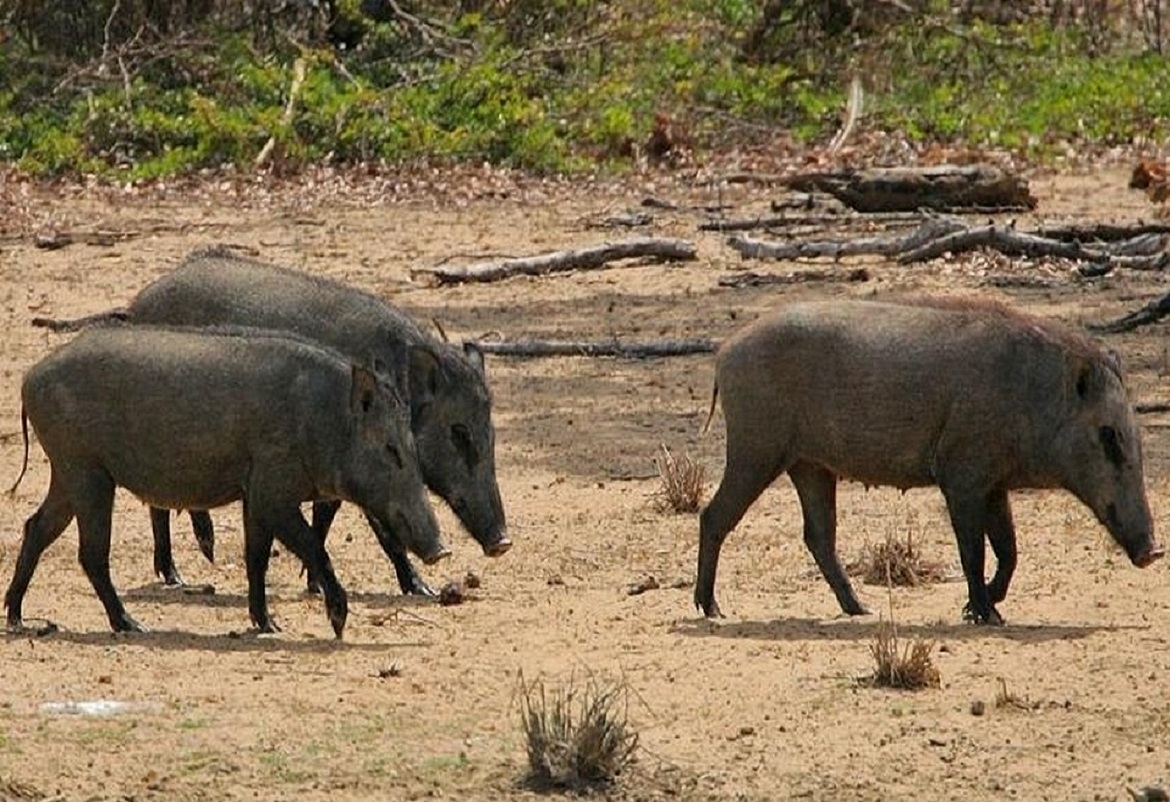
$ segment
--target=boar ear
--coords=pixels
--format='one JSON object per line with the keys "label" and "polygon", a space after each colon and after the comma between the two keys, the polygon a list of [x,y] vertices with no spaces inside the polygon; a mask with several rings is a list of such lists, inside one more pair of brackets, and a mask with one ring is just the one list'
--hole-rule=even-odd
{"label": "boar ear", "polygon": [[473,342],[469,341],[465,341],[462,345],[464,354],[468,361],[481,377],[485,377],[485,363],[484,354],[481,348]]}
{"label": "boar ear", "polygon": [[351,393],[350,400],[351,410],[356,413],[368,412],[378,391],[378,384],[374,373],[367,369],[355,364],[351,369]]}
{"label": "boar ear", "polygon": [[409,348],[409,378],[412,407],[416,408],[432,400],[437,389],[440,365],[437,355],[432,351],[424,346],[415,345]]}
{"label": "boar ear", "polygon": [[1107,362],[1103,364],[1097,361],[1089,360],[1078,360],[1074,363],[1073,370],[1076,378],[1075,387],[1078,399],[1082,401],[1089,401],[1097,399],[1103,392],[1107,382],[1105,371],[1113,369]]}

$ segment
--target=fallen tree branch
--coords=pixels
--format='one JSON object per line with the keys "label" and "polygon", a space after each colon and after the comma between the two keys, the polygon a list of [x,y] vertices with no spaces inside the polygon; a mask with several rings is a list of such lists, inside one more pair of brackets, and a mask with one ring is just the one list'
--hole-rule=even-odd
{"label": "fallen tree branch", "polygon": [[846,256],[875,255],[895,258],[898,263],[905,265],[982,248],[989,248],[1008,256],[1053,257],[1082,263],[1076,268],[1081,277],[1100,277],[1118,268],[1149,271],[1160,271],[1170,267],[1170,235],[1144,231],[1128,239],[1086,244],[1076,239],[1056,239],[1039,234],[1018,231],[1011,225],[988,225],[969,228],[953,217],[930,217],[908,234],[849,239],[764,241],[741,235],[731,236],[726,242],[744,258],[777,259],[795,259],[805,257],[828,257],[836,259]]}
{"label": "fallen tree branch", "polygon": [[851,226],[872,226],[879,223],[896,224],[914,224],[923,220],[923,212],[901,212],[860,214],[844,211],[796,215],[781,214],[751,218],[708,220],[697,224],[700,231],[743,231],[757,229],[767,229],[805,227],[816,227],[825,228]]}
{"label": "fallen tree branch", "polygon": [[739,288],[769,285],[787,285],[810,282],[841,283],[869,281],[871,273],[863,267],[842,272],[838,271],[811,270],[779,274],[761,274],[748,271],[721,278],[717,281],[720,286]]}
{"label": "fallen tree branch", "polygon": [[1129,331],[1148,324],[1156,322],[1170,314],[1170,294],[1166,294],[1160,298],[1147,304],[1143,307],[1114,320],[1103,323],[1091,323],[1086,326],[1090,331],[1102,333],[1117,333]]}
{"label": "fallen tree branch", "polygon": [[917,228],[908,234],[843,240],[816,240],[769,242],[738,235],[728,238],[727,244],[746,258],[771,259],[791,259],[805,257],[827,256],[837,259],[843,256],[860,255],[874,255],[893,256],[908,250],[912,250],[937,239],[965,229],[962,223],[952,218],[940,217],[929,217]]}
{"label": "fallen tree branch", "polygon": [[422,271],[436,278],[440,284],[496,281],[519,275],[538,275],[582,269],[599,269],[614,261],[633,258],[646,258],[662,261],[685,261],[697,259],[695,244],[683,240],[660,238],[636,238],[621,242],[604,244],[600,246],[561,251],[536,256],[515,258],[503,261],[448,267]]}
{"label": "fallen tree branch", "polygon": [[1104,252],[1088,248],[1077,241],[1063,241],[1015,231],[1009,227],[989,225],[953,232],[934,239],[914,249],[902,252],[897,258],[900,263],[905,264],[937,258],[945,254],[955,254],[983,247],[991,247],[1007,255],[1032,256],[1054,256],[1075,260],[1101,261],[1109,257]]}
{"label": "fallen tree branch", "polygon": [[716,351],[717,343],[708,339],[676,340],[654,342],[621,342],[616,340],[603,342],[567,341],[545,341],[537,340],[510,342],[488,341],[478,341],[471,343],[485,353],[506,356],[530,357],[578,356],[601,357],[655,358],[708,353]]}

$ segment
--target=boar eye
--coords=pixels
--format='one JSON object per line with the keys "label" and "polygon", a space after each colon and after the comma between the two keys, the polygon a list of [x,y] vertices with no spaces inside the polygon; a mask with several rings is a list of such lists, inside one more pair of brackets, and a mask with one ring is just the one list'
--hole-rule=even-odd
{"label": "boar eye", "polygon": [[479,462],[479,456],[473,443],[467,427],[462,424],[456,424],[451,427],[451,440],[465,462],[469,467],[473,467]]}
{"label": "boar eye", "polygon": [[1106,458],[1116,467],[1122,467],[1125,462],[1125,457],[1121,445],[1120,437],[1115,429],[1108,426],[1099,428],[1099,438],[1103,447]]}
{"label": "boar eye", "polygon": [[400,451],[395,445],[388,443],[386,447],[391,459],[400,471],[403,467],[403,462]]}

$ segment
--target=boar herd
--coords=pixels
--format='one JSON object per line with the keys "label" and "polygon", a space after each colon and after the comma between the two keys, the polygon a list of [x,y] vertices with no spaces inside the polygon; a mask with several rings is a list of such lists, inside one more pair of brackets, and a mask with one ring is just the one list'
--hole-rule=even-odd
{"label": "boar herd", "polygon": [[[188,510],[203,554],[214,555],[214,531],[207,509],[242,501],[249,614],[259,632],[279,629],[266,607],[265,578],[274,538],[305,563],[310,589],[319,589],[335,636],[342,637],[348,602],[324,545],[340,502],[357,504],[393,565],[403,593],[432,594],[407,557],[411,551],[428,565],[448,556],[424,488],[442,497],[488,556],[500,556],[511,548],[496,476],[494,432],[483,355],[472,345],[458,347],[426,334],[410,317],[370,294],[343,284],[253,260],[219,247],[192,252],[176,269],[140,291],[128,307],[73,321],[34,319],[34,325],[81,333],[28,370],[22,386],[23,478],[28,460],[30,422],[51,465],[50,489],[28,521],[5,602],[9,630],[21,629],[23,599],[42,552],[77,518],[80,561],[116,632],[142,629],[121,604],[109,573],[114,488],[121,486],[151,505],[155,570],[167,584],[181,584],[170,545],[170,510]],[[1072,329],[986,301],[935,299],[891,302],[835,301],[791,304],[749,325],[719,347],[709,422],[718,401],[726,423],[726,468],[719,487],[701,514],[695,604],[707,617],[720,615],[713,590],[722,542],[758,496],[783,472],[792,480],[803,512],[805,543],[845,614],[865,614],[836,551],[836,486],[839,479],[903,488],[938,485],[945,499],[969,592],[964,616],[979,624],[1003,624],[996,606],[1006,595],[1018,558],[1008,491],[1024,488],[1065,488],[1089,508],[1137,567],[1161,558],[1146,495],[1140,436],[1117,357]],[[996,559],[995,575],[985,579],[985,537]],[[300,510],[312,501],[311,525]]]}

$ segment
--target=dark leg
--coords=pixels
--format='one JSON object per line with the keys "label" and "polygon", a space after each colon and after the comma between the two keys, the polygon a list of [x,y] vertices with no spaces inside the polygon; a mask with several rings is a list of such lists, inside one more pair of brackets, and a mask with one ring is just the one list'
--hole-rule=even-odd
{"label": "dark leg", "polygon": [[777,464],[763,455],[753,455],[752,444],[733,438],[732,425],[728,422],[727,466],[719,487],[709,503],[700,514],[700,538],[697,577],[694,595],[694,603],[708,617],[717,617],[721,615],[714,593],[715,580],[721,547],[727,535],[735,526],[749,507],[786,466]]}
{"label": "dark leg", "polygon": [[1002,490],[991,494],[988,505],[988,525],[987,536],[997,560],[996,572],[988,587],[989,601],[994,605],[1004,600],[1017,563],[1017,543],[1007,491]]}
{"label": "dark leg", "polygon": [[1002,625],[1003,620],[992,604],[985,579],[985,549],[984,534],[988,529],[988,500],[977,495],[943,488],[953,528],[957,538],[962,566],[967,583],[969,599],[964,611],[964,617],[978,624]]}
{"label": "dark leg", "polygon": [[214,529],[209,512],[202,510],[190,510],[189,516],[198,546],[204,557],[210,562],[214,563],[215,541]]}
{"label": "dark leg", "polygon": [[[268,504],[261,513],[254,510],[246,512],[246,530],[249,526],[257,533],[246,531],[248,562],[249,600],[254,622],[263,630],[265,621],[269,627],[275,627],[268,615],[265,594],[265,577],[272,539],[271,533],[278,533],[279,540],[319,578],[324,597],[326,611],[337,638],[342,637],[348,609],[346,592],[336,578],[331,563],[322,543],[301,515],[298,507]],[[254,498],[250,505],[259,509],[260,505]],[[259,552],[262,547],[264,554],[262,558]]]}
{"label": "dark leg", "polygon": [[183,581],[176,568],[173,557],[170,524],[170,510],[161,508],[151,507],[150,512],[151,523],[154,542],[154,567],[155,575],[161,579],[166,586],[174,587],[184,585]]}
{"label": "dark leg", "polygon": [[[337,499],[328,501],[320,501],[312,503],[312,529],[320,543],[324,545],[330,529],[341,504]],[[310,594],[319,594],[321,590],[320,581],[311,568],[306,565],[307,580],[306,587],[306,592]]]}
{"label": "dark leg", "polygon": [[272,529],[253,515],[249,501],[244,499],[245,556],[246,572],[248,583],[248,603],[251,622],[260,632],[267,633],[279,632],[279,628],[269,614],[266,596],[266,575],[271,554],[273,539]]}
{"label": "dark leg", "polygon": [[399,538],[392,531],[384,529],[373,517],[367,515],[366,517],[382,548],[393,564],[401,592],[408,595],[437,596],[436,592],[431,588],[427,584],[417,572],[410,560],[406,549]]}
{"label": "dark leg", "polygon": [[830,470],[805,462],[797,462],[788,472],[800,498],[804,520],[804,541],[815,560],[822,574],[832,589],[843,612],[850,615],[865,615],[869,612],[858,599],[840,562],[836,550],[836,495],[837,477]]}
{"label": "dark leg", "polygon": [[103,473],[87,476],[82,486],[72,495],[75,501],[79,533],[79,559],[84,571],[105,609],[112,629],[116,632],[145,632],[144,628],[128,614],[118,596],[111,579],[109,562],[111,538],[111,525],[115,486],[112,479]]}
{"label": "dark leg", "polygon": [[6,593],[7,625],[10,630],[17,631],[22,628],[22,603],[35,569],[44,550],[58,538],[74,517],[74,512],[67,496],[54,476],[50,483],[49,491],[37,511],[26,520],[22,542],[13,577]]}

